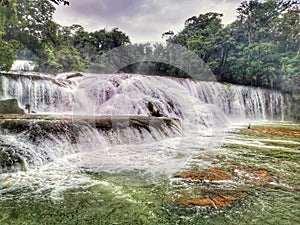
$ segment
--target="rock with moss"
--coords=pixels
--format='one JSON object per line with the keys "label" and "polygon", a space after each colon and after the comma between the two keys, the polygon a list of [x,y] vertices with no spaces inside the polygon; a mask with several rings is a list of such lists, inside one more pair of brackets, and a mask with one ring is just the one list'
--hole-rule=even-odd
{"label": "rock with moss", "polygon": [[19,104],[17,99],[7,99],[9,100],[4,100],[0,101],[0,114],[23,114],[25,113],[23,109],[19,107]]}

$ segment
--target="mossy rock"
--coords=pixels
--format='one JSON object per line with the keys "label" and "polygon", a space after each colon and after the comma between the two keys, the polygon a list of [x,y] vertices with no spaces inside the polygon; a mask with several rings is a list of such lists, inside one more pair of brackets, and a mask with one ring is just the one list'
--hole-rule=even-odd
{"label": "mossy rock", "polygon": [[25,113],[23,109],[19,107],[18,100],[16,99],[7,99],[9,100],[4,100],[0,101],[0,114],[23,114]]}

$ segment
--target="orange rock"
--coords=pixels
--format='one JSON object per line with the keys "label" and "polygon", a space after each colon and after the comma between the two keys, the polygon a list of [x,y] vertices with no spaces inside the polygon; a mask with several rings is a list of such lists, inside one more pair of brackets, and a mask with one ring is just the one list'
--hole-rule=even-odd
{"label": "orange rock", "polygon": [[214,204],[214,202],[210,199],[194,199],[190,200],[182,198],[177,201],[177,204],[184,205],[189,207],[200,206],[213,206]]}
{"label": "orange rock", "polygon": [[242,191],[219,191],[222,193],[218,194],[215,190],[211,192],[206,190],[204,192],[209,195],[209,198],[205,197],[201,198],[199,197],[190,198],[192,197],[186,198],[182,197],[177,200],[176,203],[182,205],[189,207],[202,206],[203,206],[226,207],[230,205],[235,201],[239,200],[245,197],[246,193]]}
{"label": "orange rock", "polygon": [[294,131],[285,131],[272,129],[268,129],[254,128],[256,129],[251,129],[251,130],[261,133],[269,134],[282,135],[289,135],[300,136],[300,132]]}
{"label": "orange rock", "polygon": [[273,181],[273,177],[268,173],[268,171],[250,166],[242,165],[241,165],[237,167],[235,171],[238,174],[239,178],[240,178],[251,181],[256,185],[259,186],[265,185]]}
{"label": "orange rock", "polygon": [[264,178],[268,175],[268,172],[264,170],[260,171],[259,172],[259,177]]}
{"label": "orange rock", "polygon": [[173,177],[179,178],[195,180],[201,181],[205,180],[214,181],[229,180],[231,179],[228,174],[224,171],[216,168],[210,168],[201,172],[180,172],[174,175],[176,176]]}

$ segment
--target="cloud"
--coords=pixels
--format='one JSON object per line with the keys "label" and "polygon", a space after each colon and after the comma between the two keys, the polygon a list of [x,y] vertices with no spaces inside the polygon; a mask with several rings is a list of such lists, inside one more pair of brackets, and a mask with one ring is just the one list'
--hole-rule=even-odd
{"label": "cloud", "polygon": [[212,11],[224,14],[223,21],[225,24],[232,22],[235,18],[235,10],[243,0],[217,0],[213,1],[209,0],[128,0],[91,0],[87,1],[77,0],[70,0],[70,6],[58,6],[54,17],[55,21],[62,25],[81,24],[87,31],[93,31],[105,28],[109,29],[117,27],[122,31],[129,35],[133,42],[162,41],[161,36],[165,31],[172,30],[176,32],[182,29],[185,20],[193,16]]}

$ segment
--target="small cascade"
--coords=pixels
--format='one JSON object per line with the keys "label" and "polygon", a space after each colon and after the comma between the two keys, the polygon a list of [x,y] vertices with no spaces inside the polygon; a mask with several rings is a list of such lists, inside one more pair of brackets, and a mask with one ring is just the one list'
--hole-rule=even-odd
{"label": "small cascade", "polygon": [[39,75],[32,73],[19,74],[15,73],[2,73],[0,77],[0,100],[12,99],[17,99],[21,107],[25,109],[25,104],[30,104],[31,110],[37,113],[71,113],[74,101],[73,94],[73,90],[76,84],[68,80],[59,80],[48,77],[44,75]]}
{"label": "small cascade", "polygon": [[159,120],[154,118],[150,120],[147,118],[135,117],[129,118],[111,118],[109,117],[78,119],[70,117],[70,118],[51,120],[40,119],[31,121],[25,119],[17,120],[4,120],[0,125],[0,144],[1,148],[0,155],[0,173],[20,169],[25,170],[29,167],[36,167],[55,160],[65,155],[70,154],[92,151],[103,151],[109,145],[117,145],[147,143],[161,140],[163,138],[178,136],[181,132],[180,126],[178,121],[169,119]]}
{"label": "small cascade", "polygon": [[191,95],[196,97],[207,103],[218,106],[226,115],[232,118],[247,119],[257,120],[278,119],[283,120],[286,109],[285,105],[289,102],[285,102],[283,94],[277,91],[267,90],[267,89],[243,86],[239,85],[225,84],[213,82],[196,82],[189,80],[182,80],[181,83],[189,90]]}
{"label": "small cascade", "polygon": [[11,67],[10,71],[33,71],[35,67],[35,63],[33,61],[25,60],[15,60],[13,63],[12,67]]}

